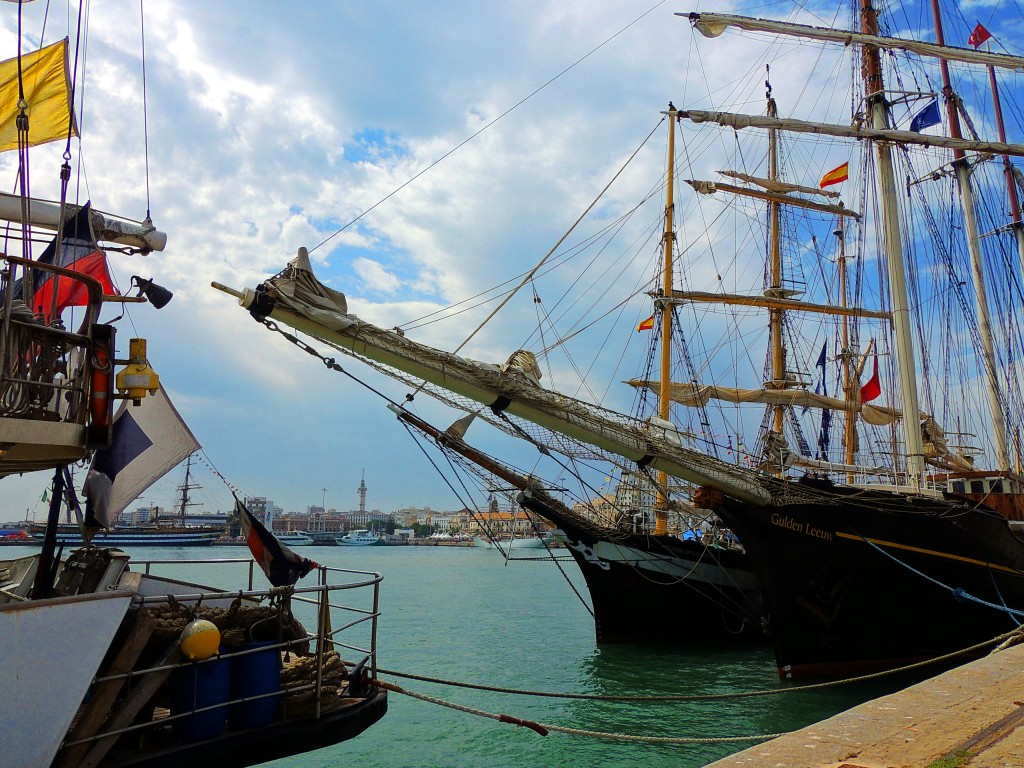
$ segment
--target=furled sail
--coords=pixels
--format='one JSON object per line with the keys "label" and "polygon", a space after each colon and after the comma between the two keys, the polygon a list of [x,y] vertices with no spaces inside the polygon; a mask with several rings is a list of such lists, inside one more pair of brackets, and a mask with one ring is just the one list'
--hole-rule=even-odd
{"label": "furled sail", "polygon": [[539,384],[540,372],[528,353],[516,352],[505,366],[478,362],[413,342],[400,334],[380,328],[346,313],[345,296],[321,284],[314,276],[304,248],[282,273],[254,289],[239,291],[214,283],[214,287],[233,295],[258,319],[271,318],[347,352],[391,367],[491,408],[496,413],[506,412],[540,426],[696,484],[712,487],[743,501],[761,504],[771,501],[770,481],[743,467],[739,467],[683,446],[679,432],[670,423],[658,421],[643,422],[543,388]]}
{"label": "furled sail", "polygon": [[828,189],[821,189],[795,184],[778,179],[768,179],[734,171],[717,171],[720,175],[757,185],[771,192],[782,193],[798,192],[804,194],[820,196],[834,199],[840,197],[839,193]]}
{"label": "furled sail", "polygon": [[[889,426],[902,417],[899,410],[863,403],[853,403],[802,389],[750,389],[691,383],[672,382],[670,386],[670,397],[674,402],[690,407],[702,407],[713,399],[736,403],[757,403],[795,407],[810,407],[842,411],[850,410],[858,413],[866,423],[878,426]],[[645,387],[657,393],[661,382],[635,379],[625,382],[638,388]]]}

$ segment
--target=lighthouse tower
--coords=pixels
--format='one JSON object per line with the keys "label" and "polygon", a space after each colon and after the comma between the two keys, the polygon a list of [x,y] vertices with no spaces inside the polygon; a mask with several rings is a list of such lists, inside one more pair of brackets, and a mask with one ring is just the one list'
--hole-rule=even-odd
{"label": "lighthouse tower", "polygon": [[365,470],[363,470],[360,484],[358,489],[359,497],[359,511],[361,515],[365,513],[366,509],[366,500],[367,488],[365,482]]}

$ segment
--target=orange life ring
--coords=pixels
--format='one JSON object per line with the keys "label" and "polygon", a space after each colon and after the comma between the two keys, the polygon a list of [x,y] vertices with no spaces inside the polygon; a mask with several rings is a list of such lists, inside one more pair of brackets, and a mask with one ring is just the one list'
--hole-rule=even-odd
{"label": "orange life ring", "polygon": [[89,401],[89,407],[91,423],[91,430],[94,434],[108,428],[110,424],[112,412],[112,398],[114,382],[114,367],[105,344],[99,343],[95,345],[91,366],[91,383]]}

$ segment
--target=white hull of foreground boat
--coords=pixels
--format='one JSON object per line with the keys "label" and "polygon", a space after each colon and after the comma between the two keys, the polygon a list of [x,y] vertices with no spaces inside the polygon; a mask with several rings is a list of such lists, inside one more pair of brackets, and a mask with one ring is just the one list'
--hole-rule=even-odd
{"label": "white hull of foreground boat", "polygon": [[132,591],[118,591],[0,605],[0,686],[8,703],[4,708],[4,727],[0,729],[0,750],[5,766],[45,766],[51,764],[109,648],[111,639],[124,618],[133,598]]}

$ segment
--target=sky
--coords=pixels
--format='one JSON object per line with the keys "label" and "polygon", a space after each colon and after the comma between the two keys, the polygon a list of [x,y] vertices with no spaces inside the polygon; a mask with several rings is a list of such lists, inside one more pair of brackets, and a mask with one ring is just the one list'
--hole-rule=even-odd
{"label": "sky", "polygon": [[[162,254],[109,256],[116,283],[127,291],[132,274],[152,278],[175,293],[167,308],[133,305],[119,325],[119,352],[133,335],[144,337],[163,385],[219,472],[244,494],[271,498],[289,512],[314,504],[345,510],[357,507],[360,478],[365,477],[368,507],[388,511],[411,505],[453,510],[461,505],[374,394],[266,331],[210,282],[250,288],[281,269],[301,245],[308,247],[319,279],[347,295],[352,313],[389,328],[492,286],[532,266],[560,237],[660,118],[670,99],[678,106],[763,109],[758,49],[745,37],[698,38],[676,13],[714,10],[832,24],[837,3],[620,0],[613,3],[533,0],[429,3],[275,2],[143,2],[145,45],[143,50],[139,3],[97,1],[88,6],[88,32],[77,67],[82,138],[74,152],[71,197],[137,220],[149,215],[169,239]],[[1019,39],[1024,20],[1019,2],[964,1],[946,29],[951,43],[981,19],[1000,39]],[[800,93],[810,80],[834,77],[812,47],[789,44],[778,49],[771,74],[777,93]],[[50,477],[39,473],[0,482],[0,500],[8,518],[43,513],[38,500]],[[62,145],[32,150],[32,189],[37,196],[55,198]],[[499,324],[467,348],[476,359],[502,362],[516,347]],[[417,328],[416,339],[434,346],[453,349],[483,317],[477,313],[466,324]],[[51,7],[44,42],[77,35],[77,9],[57,15]],[[17,38],[16,5],[0,5],[0,51],[13,55]],[[395,400],[404,397],[404,388],[344,358],[342,365]],[[25,5],[26,46],[38,45],[46,2]],[[891,18],[898,29],[928,23],[921,3],[907,3],[909,13]],[[173,473],[143,498],[167,505],[179,476]],[[228,492],[207,476],[207,509],[226,509]],[[0,158],[0,176],[14,184],[14,158]],[[649,152],[652,170],[663,162],[663,150]]]}

